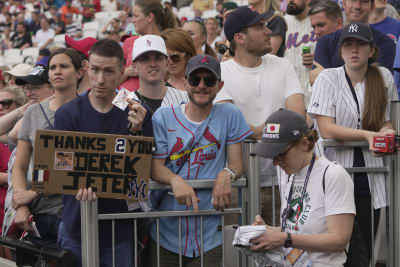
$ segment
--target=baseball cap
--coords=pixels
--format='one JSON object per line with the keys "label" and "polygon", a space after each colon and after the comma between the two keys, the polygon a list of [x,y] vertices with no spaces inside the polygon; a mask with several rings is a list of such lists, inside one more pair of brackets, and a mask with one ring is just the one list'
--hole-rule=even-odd
{"label": "baseball cap", "polygon": [[152,51],[159,52],[165,55],[166,56],[168,56],[164,40],[160,36],[152,35],[145,35],[140,37],[135,41],[134,46],[132,52],[132,61],[135,61],[137,57],[144,53]]}
{"label": "baseball cap", "polygon": [[32,84],[35,85],[41,85],[45,83],[51,83],[49,82],[48,73],[48,68],[44,66],[39,65],[32,69],[32,71],[28,74],[29,75],[16,77],[15,84],[18,85]]}
{"label": "baseball cap", "polygon": [[269,116],[265,123],[262,135],[262,142],[256,145],[254,153],[259,156],[267,158],[273,158],[277,156],[281,153],[291,144],[299,139],[303,134],[307,134],[309,131],[306,120],[303,116],[296,112],[284,109],[280,109]]}
{"label": "baseball cap", "polygon": [[80,40],[75,40],[69,36],[67,35],[65,35],[65,41],[68,47],[70,47],[84,54],[87,58],[89,57],[88,53],[91,48],[97,41],[98,40],[92,37],[87,37]]}
{"label": "baseball cap", "polygon": [[340,36],[340,45],[345,39],[350,38],[356,38],[367,43],[372,44],[373,42],[373,35],[369,25],[363,23],[355,22],[347,25],[343,28],[342,28]]}
{"label": "baseball cap", "polygon": [[255,24],[262,20],[267,20],[273,16],[273,12],[269,12],[261,14],[256,11],[252,6],[240,6],[229,14],[228,13],[227,19],[224,26],[224,31],[226,38],[227,36],[228,41],[233,41],[234,35],[242,30]]}
{"label": "baseball cap", "polygon": [[4,71],[4,74],[8,74],[14,76],[24,76],[28,74],[33,68],[31,65],[23,63],[21,63],[16,65],[12,68],[12,69],[8,71]]}
{"label": "baseball cap", "polygon": [[195,71],[202,68],[211,71],[217,78],[219,81],[221,78],[221,70],[220,63],[218,60],[211,56],[207,55],[198,55],[189,59],[188,63],[187,63],[185,75],[186,77],[188,76]]}

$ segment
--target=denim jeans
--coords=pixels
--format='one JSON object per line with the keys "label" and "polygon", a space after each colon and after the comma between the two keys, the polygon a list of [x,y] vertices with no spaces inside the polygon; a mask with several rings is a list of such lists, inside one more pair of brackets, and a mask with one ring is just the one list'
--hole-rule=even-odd
{"label": "denim jeans", "polygon": [[[58,239],[57,243],[60,249],[67,250],[71,251],[75,258],[74,267],[82,267],[81,243],[72,238],[69,234],[63,222],[61,221],[59,229]],[[133,239],[128,237],[127,239],[115,244],[115,251],[116,267],[133,267]],[[106,247],[99,250],[100,264],[101,267],[112,267],[112,247]]]}
{"label": "denim jeans", "polygon": [[[35,224],[38,230],[41,237],[41,239],[39,239],[35,240],[39,243],[54,243],[54,245],[57,241],[58,234],[60,222],[61,222],[60,218],[58,214],[53,215],[45,214],[35,214],[34,217]],[[34,239],[33,242],[35,242]]]}

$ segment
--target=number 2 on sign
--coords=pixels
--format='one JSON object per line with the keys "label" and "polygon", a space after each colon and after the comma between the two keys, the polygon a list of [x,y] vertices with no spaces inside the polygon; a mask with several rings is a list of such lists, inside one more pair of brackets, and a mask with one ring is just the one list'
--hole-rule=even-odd
{"label": "number 2 on sign", "polygon": [[115,145],[115,152],[118,153],[125,153],[126,145],[126,140],[123,138],[118,138],[117,140],[116,138]]}

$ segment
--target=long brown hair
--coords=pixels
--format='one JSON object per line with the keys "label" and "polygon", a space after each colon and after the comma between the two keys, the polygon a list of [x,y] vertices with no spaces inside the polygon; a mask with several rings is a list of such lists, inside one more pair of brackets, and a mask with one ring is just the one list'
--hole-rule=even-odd
{"label": "long brown hair", "polygon": [[161,31],[162,31],[168,28],[176,28],[177,24],[177,21],[174,15],[170,9],[166,8],[163,7],[160,0],[136,0],[134,3],[135,5],[140,7],[146,16],[150,14],[151,12],[154,16],[156,21],[156,24],[160,30]]}
{"label": "long brown hair", "polygon": [[377,60],[379,52],[377,47],[375,47],[375,51],[373,55],[369,60],[365,81],[365,86],[364,107],[362,117],[362,128],[366,130],[375,131],[375,132],[379,131],[384,124],[384,120],[388,97],[387,92],[382,75],[378,68],[376,64],[371,64]]}

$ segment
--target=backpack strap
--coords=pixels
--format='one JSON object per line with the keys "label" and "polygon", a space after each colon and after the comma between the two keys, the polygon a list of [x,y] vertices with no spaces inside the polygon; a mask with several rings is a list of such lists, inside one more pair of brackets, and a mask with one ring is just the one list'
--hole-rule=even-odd
{"label": "backpack strap", "polygon": [[328,169],[330,165],[328,165],[325,170],[323,175],[322,186],[324,194],[325,194],[325,178],[327,170]]}

